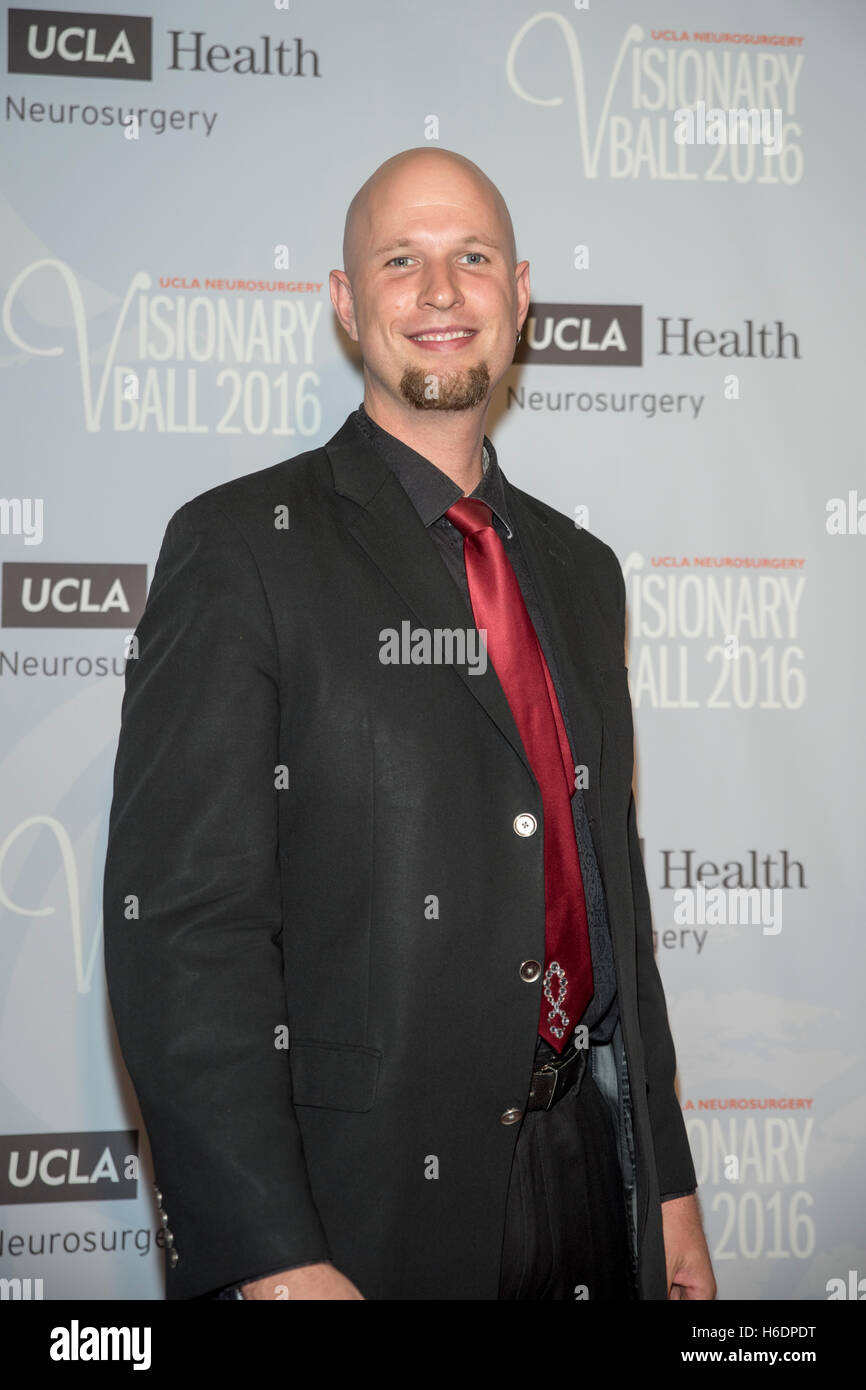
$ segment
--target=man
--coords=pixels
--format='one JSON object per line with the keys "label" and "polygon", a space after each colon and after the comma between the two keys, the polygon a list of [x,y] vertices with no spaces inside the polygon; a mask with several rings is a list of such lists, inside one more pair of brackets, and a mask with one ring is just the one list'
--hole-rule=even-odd
{"label": "man", "polygon": [[208,491],[170,519],[127,676],[105,878],[106,965],[118,1035],[149,1131],[169,1252],[167,1296],[326,1299],[547,1299],[713,1298],[715,1289],[697,1206],[694,1171],[674,1086],[675,1058],[652,947],[650,912],[632,799],[633,730],[623,653],[625,602],[623,575],[609,547],[506,481],[484,429],[491,393],[508,369],[530,301],[528,262],[517,263],[511,219],[500,193],[470,160],[428,147],[388,159],[354,197],[345,223],[344,270],[331,272],[331,301],[364,360],[364,401],[325,447]]}

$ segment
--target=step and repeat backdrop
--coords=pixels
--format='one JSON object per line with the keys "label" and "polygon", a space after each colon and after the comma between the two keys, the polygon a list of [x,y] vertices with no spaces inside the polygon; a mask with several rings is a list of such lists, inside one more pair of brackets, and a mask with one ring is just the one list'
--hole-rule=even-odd
{"label": "step and repeat backdrop", "polygon": [[357,354],[337,326],[328,295],[349,198],[384,158],[433,143],[474,159],[502,189],[532,275],[533,302],[517,361],[495,396],[488,423],[506,476],[610,543],[626,575],[639,818],[661,970],[679,1056],[679,1087],[721,1299],[866,1298],[866,1235],[862,1193],[864,1110],[862,811],[866,474],[863,463],[863,81],[866,11],[855,1],[731,0],[707,8],[693,0],[461,4],[152,0],[127,13],[9,8],[4,69],[0,359],[2,363],[0,917],[0,1203],[2,1297],[161,1299],[163,1258],[145,1133],[113,1034],[102,969],[101,885],[125,659],[169,515],[197,492],[327,441],[363,396]]}

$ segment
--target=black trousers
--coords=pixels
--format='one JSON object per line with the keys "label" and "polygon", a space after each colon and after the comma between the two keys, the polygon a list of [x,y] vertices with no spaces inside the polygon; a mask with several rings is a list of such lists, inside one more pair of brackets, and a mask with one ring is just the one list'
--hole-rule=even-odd
{"label": "black trousers", "polygon": [[601,1300],[632,1301],[635,1297],[622,1176],[613,1116],[587,1067],[583,1077],[548,1110],[527,1110],[521,1123],[510,1178],[500,1274],[499,1300]]}

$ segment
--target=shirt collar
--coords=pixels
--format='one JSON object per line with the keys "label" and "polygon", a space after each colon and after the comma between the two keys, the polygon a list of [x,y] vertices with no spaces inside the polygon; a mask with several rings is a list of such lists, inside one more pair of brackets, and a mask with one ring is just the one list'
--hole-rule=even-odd
{"label": "shirt collar", "polygon": [[[415,507],[424,525],[429,527],[442,517],[448,508],[463,497],[460,488],[444,471],[372,420],[361,403],[351,417],[359,430],[390,466]],[[499,466],[494,446],[485,434],[483,445],[483,477],[470,496],[486,503],[505,528],[510,538],[513,532],[505,495],[504,478]]]}

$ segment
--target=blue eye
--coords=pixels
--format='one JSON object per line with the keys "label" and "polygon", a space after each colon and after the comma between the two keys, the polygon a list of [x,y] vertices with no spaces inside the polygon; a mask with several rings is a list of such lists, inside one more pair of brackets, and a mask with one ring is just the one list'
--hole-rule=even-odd
{"label": "blue eye", "polygon": [[[411,258],[405,255],[402,255],[391,258],[385,265],[389,266],[395,265],[399,262],[408,262]],[[477,263],[488,260],[486,256],[479,252],[469,252],[464,254],[464,259],[470,256],[479,258]]]}

